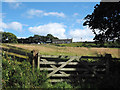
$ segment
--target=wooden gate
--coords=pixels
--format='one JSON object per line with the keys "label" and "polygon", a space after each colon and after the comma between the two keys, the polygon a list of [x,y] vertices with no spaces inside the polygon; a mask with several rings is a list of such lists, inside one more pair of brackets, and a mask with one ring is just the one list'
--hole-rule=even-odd
{"label": "wooden gate", "polygon": [[[93,79],[100,78],[101,78],[109,72],[109,62],[108,58],[104,57],[83,57],[79,56],[81,57],[75,56],[59,56],[43,55],[38,55],[38,63],[37,67],[40,68],[41,71],[46,70],[48,71],[48,76],[46,77],[50,78],[50,82],[59,82],[63,81],[72,82],[70,81],[75,82],[80,82],[82,80],[83,83],[87,78],[88,81],[88,77],[90,81],[96,81]],[[89,62],[88,61],[88,59],[100,59],[100,60]],[[86,58],[87,60],[85,60]]]}

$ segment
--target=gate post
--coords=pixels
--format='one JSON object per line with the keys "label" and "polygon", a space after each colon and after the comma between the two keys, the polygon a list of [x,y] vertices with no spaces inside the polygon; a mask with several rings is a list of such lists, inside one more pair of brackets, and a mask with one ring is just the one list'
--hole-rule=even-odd
{"label": "gate post", "polygon": [[31,50],[32,56],[32,64],[33,70],[34,72],[34,68],[37,67],[38,55],[38,51],[37,50],[33,50],[32,52]]}
{"label": "gate post", "polygon": [[38,54],[37,66],[38,70],[40,67],[40,54]]}
{"label": "gate post", "polygon": [[110,61],[111,63],[112,58],[111,54],[107,54],[105,55],[106,65],[106,72],[107,76],[109,73],[110,65]]}

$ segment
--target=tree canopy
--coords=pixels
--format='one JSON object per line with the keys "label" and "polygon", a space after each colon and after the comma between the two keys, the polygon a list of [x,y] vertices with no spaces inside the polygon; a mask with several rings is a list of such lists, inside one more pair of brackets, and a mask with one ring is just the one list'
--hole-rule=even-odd
{"label": "tree canopy", "polygon": [[1,35],[2,33],[2,43],[17,43],[17,39],[16,35],[12,34],[14,33],[6,32],[0,32]]}
{"label": "tree canopy", "polygon": [[92,28],[92,30],[95,35],[94,40],[99,42],[102,43],[103,43],[107,41],[115,41],[115,40],[119,42],[120,40],[120,2],[100,2],[99,6],[98,3],[94,8],[94,10],[92,14],[91,15],[89,14],[83,19],[85,19],[85,23],[84,21],[83,26],[84,26],[88,25],[91,30]]}
{"label": "tree canopy", "polygon": [[59,38],[55,37],[51,34],[47,34],[46,38],[49,39],[57,39]]}
{"label": "tree canopy", "polygon": [[52,39],[57,39],[59,38],[55,37],[51,34],[47,34],[47,36],[43,36],[37,35],[31,36],[27,38],[23,39],[24,38],[18,39],[18,43],[46,43],[47,39],[48,40],[52,41]]}

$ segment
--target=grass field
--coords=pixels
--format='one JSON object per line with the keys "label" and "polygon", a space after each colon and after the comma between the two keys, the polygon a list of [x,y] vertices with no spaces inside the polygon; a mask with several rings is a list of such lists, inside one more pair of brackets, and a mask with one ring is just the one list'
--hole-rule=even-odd
{"label": "grass field", "polygon": [[104,43],[102,47],[101,44],[96,44],[93,42],[73,42],[75,43],[71,43],[59,44],[52,44],[58,46],[63,47],[67,46],[68,47],[101,47],[114,48],[118,48],[119,47],[120,49],[120,44],[116,43],[108,42]]}
{"label": "grass field", "polygon": [[24,53],[24,51],[29,52],[34,49],[34,50],[38,50],[40,54],[45,55],[60,55],[75,56],[94,56],[105,55],[107,53],[112,55],[112,57],[120,58],[118,51],[120,50],[120,48],[97,48],[93,47],[95,48],[91,47],[87,48],[88,47],[61,47],[53,45],[45,44],[39,45],[41,44],[3,44],[2,47],[7,48],[11,48],[11,47],[16,49],[17,50],[23,51]]}

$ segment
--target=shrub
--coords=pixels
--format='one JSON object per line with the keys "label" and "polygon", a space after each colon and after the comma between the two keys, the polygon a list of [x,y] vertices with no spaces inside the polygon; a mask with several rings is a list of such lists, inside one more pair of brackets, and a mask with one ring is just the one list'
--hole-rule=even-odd
{"label": "shrub", "polygon": [[59,82],[61,83],[57,83],[51,87],[54,88],[59,88],[63,89],[68,88],[73,88],[71,85],[66,82]]}
{"label": "shrub", "polygon": [[40,72],[40,70],[35,69],[34,73],[32,70],[31,64],[28,62],[24,61],[20,63],[21,62],[15,61],[10,60],[12,59],[7,60],[4,58],[3,57],[2,66],[3,64],[2,73],[2,82],[3,88],[34,88],[39,87],[43,84],[42,83],[46,81],[46,77],[47,73],[45,72]]}

